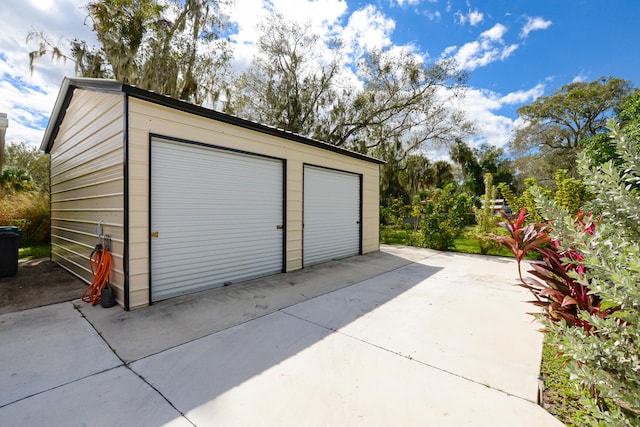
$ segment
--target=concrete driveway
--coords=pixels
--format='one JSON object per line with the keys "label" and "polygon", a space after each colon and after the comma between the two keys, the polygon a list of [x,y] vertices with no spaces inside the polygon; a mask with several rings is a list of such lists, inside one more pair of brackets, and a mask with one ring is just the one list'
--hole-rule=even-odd
{"label": "concrete driveway", "polygon": [[531,311],[526,290],[513,285],[516,273],[514,260],[384,246],[380,252],[165,301],[148,308],[131,312],[87,306],[80,302],[64,303],[0,316],[0,424],[27,426],[195,426],[553,426],[562,424],[535,403],[542,338],[527,311]]}

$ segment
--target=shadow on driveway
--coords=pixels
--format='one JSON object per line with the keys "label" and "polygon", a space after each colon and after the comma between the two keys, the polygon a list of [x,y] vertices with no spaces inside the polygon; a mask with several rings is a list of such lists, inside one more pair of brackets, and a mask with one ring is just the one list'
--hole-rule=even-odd
{"label": "shadow on driveway", "polygon": [[[259,318],[175,347],[132,363],[131,368],[158,390],[184,414],[196,409],[196,413],[186,416],[197,423],[206,421],[211,409],[206,405],[215,405],[214,401],[220,396],[288,360],[328,338],[341,328],[366,315],[404,293],[442,269],[417,263],[412,263],[362,281],[331,294],[332,306],[327,306],[317,298],[301,303],[309,306],[310,311],[321,311],[328,316],[331,327],[313,323],[289,312],[286,307]],[[302,368],[301,377],[312,377],[319,374],[320,366],[309,365]],[[333,268],[350,269],[347,265],[337,266]],[[383,258],[396,257],[384,253]],[[343,349],[336,349],[338,355]],[[301,307],[297,304],[290,309]],[[376,371],[370,374],[376,376]]]}

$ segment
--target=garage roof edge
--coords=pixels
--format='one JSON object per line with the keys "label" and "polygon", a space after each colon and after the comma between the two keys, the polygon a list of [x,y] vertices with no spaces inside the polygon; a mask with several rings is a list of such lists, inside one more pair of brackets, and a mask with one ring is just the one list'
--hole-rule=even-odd
{"label": "garage roof edge", "polygon": [[280,129],[261,124],[210,109],[132,86],[123,84],[114,80],[90,78],[73,78],[65,77],[63,81],[41,144],[41,150],[49,153],[65,115],[75,88],[102,92],[126,94],[130,96],[156,104],[208,118],[218,121],[308,145],[374,163],[381,164],[386,163],[379,159],[359,153],[334,145]]}

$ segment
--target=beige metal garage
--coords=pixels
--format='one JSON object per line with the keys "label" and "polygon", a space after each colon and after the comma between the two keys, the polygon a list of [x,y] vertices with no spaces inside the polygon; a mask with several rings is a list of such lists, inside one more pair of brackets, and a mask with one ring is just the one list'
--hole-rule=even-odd
{"label": "beige metal garage", "polygon": [[52,260],[87,282],[92,279],[87,260],[97,241],[96,232],[99,223],[103,234],[110,236],[114,266],[111,273],[118,303],[127,310],[178,295],[290,270],[334,259],[378,250],[379,160],[335,146],[203,108],[110,80],[65,78],[40,147],[51,156]]}

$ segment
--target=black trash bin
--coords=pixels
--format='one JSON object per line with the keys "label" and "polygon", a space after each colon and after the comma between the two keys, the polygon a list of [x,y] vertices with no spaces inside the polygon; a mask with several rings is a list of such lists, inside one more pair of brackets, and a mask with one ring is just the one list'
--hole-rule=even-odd
{"label": "black trash bin", "polygon": [[18,242],[22,233],[19,227],[11,226],[0,226],[0,277],[8,277],[13,276],[17,273],[18,265]]}

